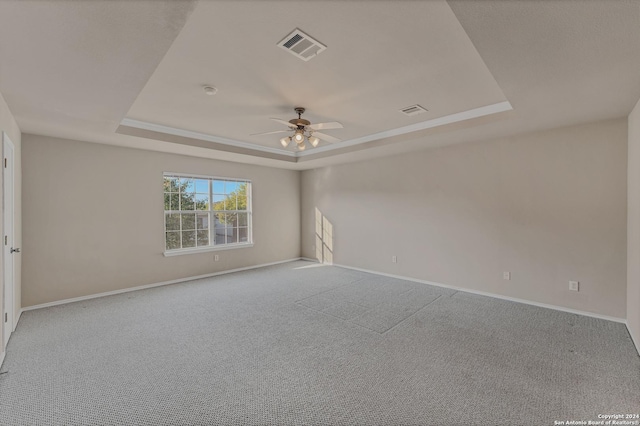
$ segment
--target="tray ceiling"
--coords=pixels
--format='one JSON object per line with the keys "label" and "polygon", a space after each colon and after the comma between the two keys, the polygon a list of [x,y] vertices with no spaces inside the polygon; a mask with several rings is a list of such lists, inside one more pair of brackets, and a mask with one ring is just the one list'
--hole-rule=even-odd
{"label": "tray ceiling", "polygon": [[[473,142],[527,132],[626,116],[640,96],[640,4],[637,0],[547,1],[460,0],[438,1],[387,0],[367,1],[208,0],[204,1],[142,0],[122,1],[0,0],[0,90],[22,132],[92,142],[293,169],[305,169],[453,144]],[[290,120],[295,106],[307,107],[304,117],[312,122],[340,121],[345,128],[325,131],[343,141],[307,149],[301,155],[278,145],[280,135],[254,136],[250,134],[283,129],[269,117]],[[297,28],[327,49],[306,62],[277,45]],[[408,117],[399,110],[418,104],[429,111]],[[203,85],[214,85],[218,90],[214,96],[205,95]]]}
{"label": "tray ceiling", "polygon": [[[201,2],[127,113],[124,125],[227,144],[288,154],[295,148],[283,149],[278,142],[281,135],[250,136],[255,133],[282,130],[283,126],[268,119],[272,117],[288,120],[295,117],[293,108],[301,105],[308,110],[303,117],[313,122],[340,121],[345,128],[326,132],[344,141],[332,145],[321,141],[322,152],[356,143],[365,143],[388,136],[390,132],[403,133],[510,109],[505,96],[447,3],[442,1],[404,2],[400,7],[394,2],[349,2],[284,2],[275,7],[271,2]],[[297,26],[328,47],[307,63],[279,48],[278,43]],[[424,106],[428,111],[415,117],[402,114],[400,109],[416,104]],[[218,90],[216,96],[207,96],[202,88],[213,84]],[[314,153],[310,149],[300,155]]]}

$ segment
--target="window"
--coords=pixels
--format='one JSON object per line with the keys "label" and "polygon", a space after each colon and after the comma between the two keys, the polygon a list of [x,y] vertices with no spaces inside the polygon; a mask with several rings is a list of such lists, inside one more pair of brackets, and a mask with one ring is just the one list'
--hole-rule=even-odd
{"label": "window", "polygon": [[251,181],[222,178],[165,174],[164,183],[165,250],[169,253],[209,250],[219,248],[228,248],[252,245],[251,218]]}

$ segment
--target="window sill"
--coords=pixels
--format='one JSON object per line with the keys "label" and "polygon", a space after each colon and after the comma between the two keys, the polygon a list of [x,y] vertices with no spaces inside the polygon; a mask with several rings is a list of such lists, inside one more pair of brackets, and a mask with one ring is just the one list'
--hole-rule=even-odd
{"label": "window sill", "polygon": [[207,252],[227,250],[244,248],[253,247],[253,243],[239,243],[237,244],[232,244],[221,246],[212,246],[202,247],[183,249],[164,251],[163,256],[168,257],[183,255],[202,253]]}

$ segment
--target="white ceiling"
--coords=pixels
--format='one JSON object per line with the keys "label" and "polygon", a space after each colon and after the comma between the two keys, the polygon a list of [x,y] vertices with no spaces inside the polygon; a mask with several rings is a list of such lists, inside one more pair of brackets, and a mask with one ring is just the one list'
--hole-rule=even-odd
{"label": "white ceiling", "polygon": [[[428,1],[200,1],[20,1],[0,0],[0,89],[23,132],[295,169],[303,169],[450,144],[467,142],[627,115],[640,96],[640,4],[637,0],[477,1],[472,0]],[[325,131],[344,142],[306,150],[303,157],[282,149],[277,140],[283,135],[249,136],[253,133],[282,129],[268,118],[294,119],[294,106],[307,107],[304,117],[312,121],[340,121],[345,128]],[[275,45],[296,27],[327,45],[327,50],[306,63]],[[418,103],[429,112],[408,118],[397,110]],[[215,96],[205,96],[202,85],[213,84],[220,90]]]}

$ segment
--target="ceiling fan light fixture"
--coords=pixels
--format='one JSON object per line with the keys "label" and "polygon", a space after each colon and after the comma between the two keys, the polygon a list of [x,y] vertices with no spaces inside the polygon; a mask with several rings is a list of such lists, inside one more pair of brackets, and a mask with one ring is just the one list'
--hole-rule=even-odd
{"label": "ceiling fan light fixture", "polygon": [[339,139],[321,132],[317,130],[327,130],[343,128],[342,124],[338,122],[327,122],[311,124],[310,121],[302,118],[302,114],[306,111],[304,107],[297,107],[293,109],[299,117],[286,121],[274,117],[270,119],[288,127],[288,130],[279,130],[253,134],[250,136],[267,135],[281,133],[289,133],[290,136],[281,138],[280,143],[285,149],[290,145],[292,141],[296,143],[299,151],[306,150],[306,142],[310,146],[314,148],[319,145],[320,140],[331,143],[339,142]]}
{"label": "ceiling fan light fixture", "polygon": [[292,139],[290,136],[288,137],[284,137],[280,139],[281,146],[282,145],[285,149],[288,146]]}

